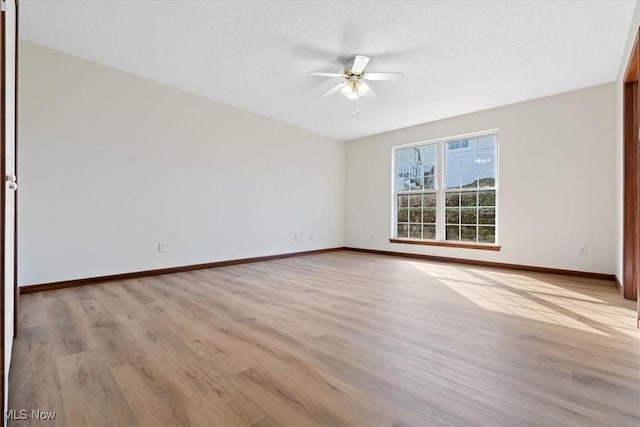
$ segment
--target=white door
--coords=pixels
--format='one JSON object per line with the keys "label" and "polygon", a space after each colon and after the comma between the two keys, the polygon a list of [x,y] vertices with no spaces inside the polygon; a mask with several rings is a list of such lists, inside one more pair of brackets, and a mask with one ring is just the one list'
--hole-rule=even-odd
{"label": "white door", "polygon": [[15,205],[17,186],[15,177],[16,173],[15,162],[16,145],[15,140],[15,63],[16,4],[14,0],[5,1],[4,10],[4,32],[3,36],[4,48],[4,101],[4,174],[2,178],[4,185],[4,203],[3,210],[4,224],[3,241],[2,267],[4,306],[4,361],[4,408],[7,408],[8,394],[8,377],[14,333],[14,294],[15,290],[14,271]]}

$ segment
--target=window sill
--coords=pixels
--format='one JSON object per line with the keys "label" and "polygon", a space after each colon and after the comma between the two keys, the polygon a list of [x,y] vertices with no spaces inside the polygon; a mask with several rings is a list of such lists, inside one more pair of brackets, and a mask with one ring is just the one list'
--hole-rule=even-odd
{"label": "window sill", "polygon": [[392,243],[411,244],[419,245],[448,247],[470,249],[474,249],[496,251],[500,251],[502,246],[493,244],[473,243],[460,242],[438,241],[421,240],[405,239],[400,239],[392,238],[388,240]]}

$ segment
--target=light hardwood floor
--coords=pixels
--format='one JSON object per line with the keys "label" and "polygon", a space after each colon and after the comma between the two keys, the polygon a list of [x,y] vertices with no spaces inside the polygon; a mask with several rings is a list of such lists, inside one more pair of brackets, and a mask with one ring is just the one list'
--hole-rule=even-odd
{"label": "light hardwood floor", "polygon": [[9,425],[208,425],[215,426],[320,425],[396,426],[482,425],[501,426],[533,425],[640,426],[640,335],[634,324],[634,302],[622,300],[615,287],[605,282],[346,252],[329,253],[25,295],[22,299],[19,338],[15,341],[10,379],[10,409],[57,411],[55,422],[14,421]]}

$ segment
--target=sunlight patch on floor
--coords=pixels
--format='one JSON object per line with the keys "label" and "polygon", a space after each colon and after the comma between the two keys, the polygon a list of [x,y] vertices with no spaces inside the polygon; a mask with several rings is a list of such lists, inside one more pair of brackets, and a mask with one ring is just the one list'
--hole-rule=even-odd
{"label": "sunlight patch on floor", "polygon": [[568,327],[578,330],[589,332],[602,335],[608,334],[589,326],[569,316],[563,315],[544,305],[532,301],[525,296],[514,293],[501,288],[498,292],[489,285],[480,285],[472,283],[443,279],[438,280],[454,291],[480,307],[494,312],[516,316],[522,318]]}
{"label": "sunlight patch on floor", "polygon": [[568,288],[566,283],[553,284],[553,278],[541,280],[531,276],[507,272],[497,272],[480,269],[464,269],[457,266],[423,264],[412,263],[415,268],[422,271],[481,308],[495,312],[567,327],[602,335],[609,335],[607,331],[622,333],[637,337],[637,331],[632,327],[633,313],[627,308],[611,305],[602,299],[580,293],[578,284],[575,289]]}
{"label": "sunlight patch on floor", "polygon": [[544,281],[525,275],[511,273],[495,272],[477,269],[479,270],[472,270],[475,274],[480,275],[500,283],[511,288],[538,293],[545,291],[552,295],[568,297],[578,300],[592,301],[597,302],[605,302],[602,300],[567,288],[566,285],[555,284],[550,281]]}
{"label": "sunlight patch on floor", "polygon": [[[579,320],[583,317],[588,320],[637,338],[638,332],[635,326],[635,307],[628,308],[610,304],[605,300],[588,295],[579,291],[581,285],[577,285],[575,290],[569,289],[566,283],[560,284],[550,283],[555,279],[552,277],[543,281],[529,276],[481,270],[473,270],[476,274],[484,276],[521,294],[525,292],[531,297],[539,300],[554,308],[554,311],[572,311],[572,316]],[[602,286],[597,284],[585,286]],[[528,284],[523,287],[521,283]]]}

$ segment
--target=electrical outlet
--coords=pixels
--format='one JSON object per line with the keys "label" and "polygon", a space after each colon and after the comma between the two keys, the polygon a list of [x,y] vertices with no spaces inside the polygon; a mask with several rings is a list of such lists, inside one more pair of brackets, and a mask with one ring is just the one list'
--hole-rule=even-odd
{"label": "electrical outlet", "polygon": [[300,241],[299,240],[299,236],[296,234],[293,235],[293,240],[296,242]]}
{"label": "electrical outlet", "polygon": [[162,242],[159,242],[158,245],[158,252],[161,253],[165,253],[167,250],[166,243]]}
{"label": "electrical outlet", "polygon": [[372,232],[370,235],[370,240],[375,240],[375,236]]}
{"label": "electrical outlet", "polygon": [[309,240],[312,241],[313,241],[314,237],[313,234],[309,234]]}
{"label": "electrical outlet", "polygon": [[579,249],[578,254],[581,255],[585,256],[588,255],[588,247],[586,246],[581,246]]}

